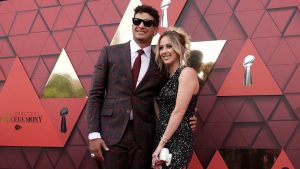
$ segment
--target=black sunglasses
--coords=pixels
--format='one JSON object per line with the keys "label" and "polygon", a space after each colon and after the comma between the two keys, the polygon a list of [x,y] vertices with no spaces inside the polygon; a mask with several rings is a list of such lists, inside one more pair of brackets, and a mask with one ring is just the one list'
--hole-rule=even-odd
{"label": "black sunglasses", "polygon": [[137,18],[132,18],[132,21],[135,26],[139,26],[141,23],[142,21],[145,27],[150,27],[154,25],[154,21],[152,20],[146,20],[148,19],[145,20]]}

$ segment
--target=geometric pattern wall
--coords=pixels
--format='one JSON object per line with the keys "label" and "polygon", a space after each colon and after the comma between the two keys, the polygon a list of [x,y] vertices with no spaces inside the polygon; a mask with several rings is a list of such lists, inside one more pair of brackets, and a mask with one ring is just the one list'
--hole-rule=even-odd
{"label": "geometric pattern wall", "polygon": [[[202,89],[198,101],[199,113],[197,114],[199,123],[195,133],[195,152],[203,168],[211,166],[219,150],[232,148],[241,149],[281,149],[294,168],[300,168],[299,156],[300,152],[300,66],[300,0],[188,0],[176,23],[177,26],[181,26],[191,35],[192,41],[227,40],[225,45],[214,67]],[[65,49],[85,91],[89,90],[92,72],[101,48],[105,45],[110,44],[130,0],[9,0],[0,2],[0,93],[15,58],[19,57],[38,95],[40,96],[48,79],[63,48]],[[90,158],[87,146],[87,138],[86,113],[84,109],[67,143],[64,148],[0,147],[0,168],[97,168],[96,162]],[[219,97],[216,95],[247,39],[251,41],[283,94],[279,96],[241,96]]]}
{"label": "geometric pattern wall", "polygon": [[[210,161],[214,156],[217,150],[230,148],[241,149],[279,149],[284,151],[294,167],[295,168],[300,168],[299,154],[300,154],[300,130],[299,126],[300,112],[300,97],[299,93],[300,89],[299,69],[300,57],[300,1],[260,0],[249,1],[245,0],[236,1],[226,0],[216,0],[202,1],[188,1],[180,18],[176,25],[184,27],[191,35],[193,41],[211,40],[218,39],[226,39],[227,41],[208,79],[202,88],[198,103],[199,115],[201,123],[195,133],[195,150],[198,157],[204,167],[208,166]],[[248,38],[250,39],[273,78],[276,82],[283,94],[279,96],[244,96],[222,97],[216,96],[225,79]]]}

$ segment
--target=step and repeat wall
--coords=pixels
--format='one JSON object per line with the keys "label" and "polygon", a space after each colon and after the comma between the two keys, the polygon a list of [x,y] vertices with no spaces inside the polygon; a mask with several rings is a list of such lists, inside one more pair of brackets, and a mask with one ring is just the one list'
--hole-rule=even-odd
{"label": "step and repeat wall", "polygon": [[[88,149],[86,113],[86,102],[94,67],[103,46],[125,42],[131,38],[131,21],[133,9],[139,4],[149,4],[157,8],[161,15],[169,18],[161,18],[160,34],[170,25],[182,27],[191,36],[192,48],[202,51],[206,60],[207,69],[200,76],[203,80],[197,106],[198,125],[194,133],[194,154],[189,168],[227,169],[265,169],[300,168],[300,67],[300,0],[169,0],[167,8],[160,8],[163,1],[153,0],[5,0],[0,2],[0,168],[98,168],[98,163],[90,157]],[[153,41],[154,46],[157,37]]]}

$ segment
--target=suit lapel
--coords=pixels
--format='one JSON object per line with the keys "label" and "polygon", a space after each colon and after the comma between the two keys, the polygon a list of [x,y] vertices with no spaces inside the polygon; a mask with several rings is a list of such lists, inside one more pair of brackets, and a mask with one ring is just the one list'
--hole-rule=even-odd
{"label": "suit lapel", "polygon": [[132,78],[131,63],[131,58],[130,43],[128,42],[126,43],[121,47],[124,47],[120,50],[122,51],[121,56],[123,60],[124,58],[124,62],[122,62],[126,64],[124,65],[125,67],[124,71],[126,71],[127,76],[128,74],[128,78],[127,78],[129,83],[132,89],[131,81],[132,83]]}

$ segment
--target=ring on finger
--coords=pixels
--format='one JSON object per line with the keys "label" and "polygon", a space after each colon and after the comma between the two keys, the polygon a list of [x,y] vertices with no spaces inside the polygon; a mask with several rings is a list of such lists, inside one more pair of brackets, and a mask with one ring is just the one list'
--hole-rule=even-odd
{"label": "ring on finger", "polygon": [[91,158],[94,158],[96,156],[94,155],[96,154],[92,153],[90,154]]}

